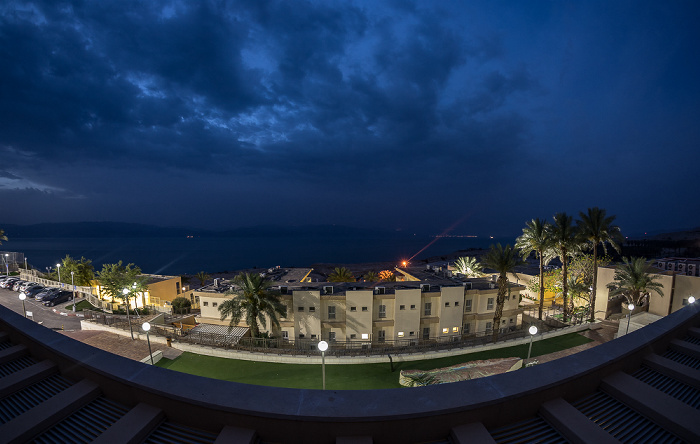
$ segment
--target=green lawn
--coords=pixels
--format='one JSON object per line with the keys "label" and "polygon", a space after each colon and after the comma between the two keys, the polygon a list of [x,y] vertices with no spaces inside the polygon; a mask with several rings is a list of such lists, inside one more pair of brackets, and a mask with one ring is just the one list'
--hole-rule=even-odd
{"label": "green lawn", "polygon": [[[251,384],[295,388],[321,389],[321,364],[282,364],[239,360],[205,356],[186,352],[174,360],[163,359],[156,365],[169,369],[211,378]],[[445,358],[399,363],[394,363],[394,372],[391,372],[388,357],[386,363],[372,364],[360,364],[326,365],[326,388],[331,390],[399,388],[399,370],[412,369],[428,370],[476,360],[511,357],[527,358],[528,344],[517,346]],[[532,352],[533,357],[566,349],[590,342],[591,340],[575,333],[565,335],[533,343]],[[334,357],[326,357],[327,363],[333,361]]]}
{"label": "green lawn", "polygon": [[[86,300],[83,300],[76,303],[76,311],[89,310],[97,310],[97,308],[95,307]],[[73,309],[72,308],[72,303],[65,307]]]}

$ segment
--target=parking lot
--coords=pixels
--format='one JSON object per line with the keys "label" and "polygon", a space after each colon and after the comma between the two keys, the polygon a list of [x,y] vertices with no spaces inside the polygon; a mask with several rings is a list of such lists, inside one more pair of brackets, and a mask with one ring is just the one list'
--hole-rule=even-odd
{"label": "parking lot", "polygon": [[[56,330],[80,330],[80,317],[74,316],[70,316],[62,315],[53,311],[55,308],[57,311],[70,312],[72,307],[72,302],[64,303],[54,307],[49,307],[45,306],[31,298],[27,298],[24,302],[27,313],[31,314],[30,318],[49,328]],[[14,291],[0,288],[0,304],[18,313],[22,314],[22,302],[19,298],[19,293]]]}

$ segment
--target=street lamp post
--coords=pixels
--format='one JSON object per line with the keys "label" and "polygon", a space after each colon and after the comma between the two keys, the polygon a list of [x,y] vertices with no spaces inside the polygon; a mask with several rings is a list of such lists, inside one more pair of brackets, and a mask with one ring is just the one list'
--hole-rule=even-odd
{"label": "street lamp post", "polygon": [[27,317],[25,305],[26,294],[23,292],[22,291],[19,295],[19,299],[22,301],[23,309],[23,313],[26,319],[26,317]]}
{"label": "street lamp post", "polygon": [[154,365],[153,355],[151,349],[149,333],[151,327],[149,323],[145,321],[142,325],[142,329],[147,333],[147,339],[149,351],[150,361],[151,359],[151,364]]}
{"label": "street lamp post", "polygon": [[688,303],[691,304],[693,304],[696,300],[693,295],[688,298]]}
{"label": "street lamp post", "polygon": [[74,314],[76,311],[75,298],[75,294],[74,275],[74,271],[71,271],[71,279],[72,293],[73,305],[72,310]]}
{"label": "street lamp post", "polygon": [[629,303],[627,309],[628,307],[629,312],[628,317],[628,322],[626,331],[626,335],[629,331],[629,329],[632,312],[634,310],[635,306],[636,305]]}
{"label": "street lamp post", "polygon": [[538,331],[537,326],[533,325],[529,327],[528,331],[531,335],[530,340],[526,364],[529,362],[531,354],[532,346],[534,335],[536,335]]}
{"label": "street lamp post", "polygon": [[56,265],[58,272],[58,277],[59,287],[62,287],[61,282],[61,277],[60,270],[61,264],[56,264]]}
{"label": "street lamp post", "polygon": [[24,258],[25,266],[25,270],[29,271],[28,270],[27,259],[26,255]]}
{"label": "street lamp post", "polygon": [[328,343],[325,341],[320,341],[318,344],[318,349],[321,351],[322,355],[322,387],[324,391],[326,386],[325,379],[325,352],[328,348]]}
{"label": "street lamp post", "polygon": [[126,313],[132,340],[134,340],[134,337],[132,328],[129,315],[129,296],[128,296],[130,291],[128,288],[124,288],[122,292],[123,292],[126,303]]}
{"label": "street lamp post", "polygon": [[7,252],[4,256],[6,268],[6,275],[9,276],[9,255]]}

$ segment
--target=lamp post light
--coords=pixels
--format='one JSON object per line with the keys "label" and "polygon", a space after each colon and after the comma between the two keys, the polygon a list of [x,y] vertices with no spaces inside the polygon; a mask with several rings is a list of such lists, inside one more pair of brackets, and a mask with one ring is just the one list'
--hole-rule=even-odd
{"label": "lamp post light", "polygon": [[4,256],[6,268],[6,275],[9,276],[9,255],[7,252]]}
{"label": "lamp post light", "polygon": [[532,346],[534,335],[536,335],[538,331],[537,326],[533,325],[529,327],[528,331],[531,335],[530,340],[526,364],[528,363],[530,359]]}
{"label": "lamp post light", "polygon": [[23,313],[25,318],[27,317],[25,305],[26,294],[23,292],[22,291],[19,295],[19,299],[22,301],[23,309]]}
{"label": "lamp post light", "polygon": [[62,287],[61,282],[61,277],[60,270],[61,264],[56,264],[56,265],[58,272],[58,277],[59,287]]}
{"label": "lamp post light", "polygon": [[688,303],[691,304],[693,304],[696,300],[693,295],[688,298]]}
{"label": "lamp post light", "polygon": [[150,361],[151,359],[151,364],[154,365],[153,355],[151,350],[150,339],[149,333],[151,326],[148,322],[144,322],[142,325],[142,329],[147,333],[147,339],[149,351]]}
{"label": "lamp post light", "polygon": [[134,340],[134,337],[132,328],[129,315],[129,296],[130,290],[127,288],[125,288],[121,291],[123,292],[126,303],[126,313],[132,340]]}
{"label": "lamp post light", "polygon": [[27,259],[26,255],[24,258],[25,266],[25,270],[29,271],[28,270]]}
{"label": "lamp post light", "polygon": [[635,305],[630,303],[627,307],[629,311],[628,318],[628,322],[626,331],[626,335],[629,331],[629,329],[632,312],[634,310],[635,306]]}
{"label": "lamp post light", "polygon": [[322,387],[324,391],[326,386],[325,379],[325,352],[328,348],[328,343],[325,341],[320,341],[318,344],[318,348],[321,352],[322,356]]}
{"label": "lamp post light", "polygon": [[75,294],[74,275],[74,271],[71,271],[71,279],[72,293],[73,305],[72,310],[74,314],[76,311],[75,298]]}

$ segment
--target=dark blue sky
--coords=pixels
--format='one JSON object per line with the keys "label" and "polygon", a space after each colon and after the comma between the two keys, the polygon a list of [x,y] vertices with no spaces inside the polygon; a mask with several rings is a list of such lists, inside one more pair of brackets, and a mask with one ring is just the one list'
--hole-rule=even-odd
{"label": "dark blue sky", "polygon": [[696,196],[700,150],[700,3],[693,1],[545,1],[421,2],[329,1],[154,2],[123,1],[3,2],[0,12],[0,224],[103,220],[219,228],[264,224],[340,224],[437,233],[461,220],[455,233],[505,235],[518,234],[526,220],[598,206],[615,215],[624,233],[700,225],[700,200]]}

